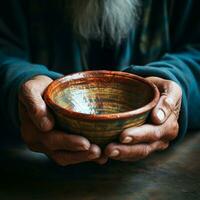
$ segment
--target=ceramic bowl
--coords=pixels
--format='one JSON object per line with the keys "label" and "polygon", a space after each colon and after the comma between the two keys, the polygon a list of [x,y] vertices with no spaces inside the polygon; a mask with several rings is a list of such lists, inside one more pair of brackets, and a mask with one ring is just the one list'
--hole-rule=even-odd
{"label": "ceramic bowl", "polygon": [[93,143],[101,145],[105,145],[118,139],[119,134],[126,128],[137,126],[144,124],[150,112],[158,102],[159,96],[159,92],[155,85],[143,78],[135,75],[123,72],[99,70],[101,71],[89,71],[77,73],[65,76],[52,82],[46,90],[44,94],[44,99],[55,115],[56,123],[58,128],[70,133],[81,135],[89,139]]}

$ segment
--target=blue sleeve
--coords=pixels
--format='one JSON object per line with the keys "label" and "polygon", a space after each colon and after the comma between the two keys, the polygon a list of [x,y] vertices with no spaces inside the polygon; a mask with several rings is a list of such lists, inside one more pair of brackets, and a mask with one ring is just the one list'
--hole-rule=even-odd
{"label": "blue sleeve", "polygon": [[179,84],[182,89],[183,93],[182,104],[179,121],[180,130],[177,140],[181,141],[185,134],[188,128],[191,129],[200,129],[200,125],[199,121],[200,117],[200,61],[200,44],[194,44],[192,45],[188,45],[180,50],[176,52],[171,53],[167,53],[158,61],[150,63],[145,66],[132,66],[128,67],[125,71],[131,72],[139,75],[146,76],[155,76],[174,81]]}
{"label": "blue sleeve", "polygon": [[22,2],[24,1],[20,1],[12,0],[14,1],[6,0],[0,8],[0,15],[1,13],[0,22],[0,82],[1,80],[0,89],[1,94],[0,103],[0,112],[4,115],[5,119],[11,126],[18,127],[18,116],[17,112],[18,96],[18,92],[20,85],[26,81],[34,76],[39,75],[46,75],[54,79],[59,77],[62,75],[55,72],[47,70],[49,69],[42,65],[34,64],[30,62],[29,51],[29,44],[27,27],[25,13],[23,9]]}

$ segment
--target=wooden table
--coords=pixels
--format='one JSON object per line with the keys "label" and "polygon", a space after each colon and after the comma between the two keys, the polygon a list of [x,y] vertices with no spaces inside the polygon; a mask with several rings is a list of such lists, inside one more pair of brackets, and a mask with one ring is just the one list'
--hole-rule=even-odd
{"label": "wooden table", "polygon": [[200,133],[193,133],[188,136],[181,145],[161,153],[157,153],[145,160],[134,163],[111,162],[103,166],[89,163],[65,168],[59,167],[48,161],[43,155],[39,154],[31,153],[23,148],[17,149],[1,150],[0,155],[0,199],[5,200],[9,199],[14,200],[24,200],[35,199],[40,200],[53,199],[57,200],[76,199],[80,199],[93,200],[97,199],[136,200],[196,200],[200,199]]}

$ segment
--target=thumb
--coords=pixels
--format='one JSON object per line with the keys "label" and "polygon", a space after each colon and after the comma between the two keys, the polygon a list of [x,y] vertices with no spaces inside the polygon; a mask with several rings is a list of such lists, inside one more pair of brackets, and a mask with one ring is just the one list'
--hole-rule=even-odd
{"label": "thumb", "polygon": [[53,129],[54,125],[54,119],[50,112],[49,111],[46,104],[43,99],[42,96],[46,88],[52,81],[53,80],[46,76],[35,76],[34,78],[28,81],[22,85],[20,91],[19,96],[19,100],[22,102],[26,109],[31,119],[38,129],[45,132],[50,130]]}
{"label": "thumb", "polygon": [[172,81],[159,78],[155,77],[149,77],[148,79],[155,84],[158,88],[161,94],[161,96],[157,105],[153,110],[151,114],[151,118],[153,123],[156,124],[161,124],[165,122],[172,113],[174,113],[178,119],[178,115],[180,108],[182,95],[182,91],[179,85],[176,83]]}
{"label": "thumb", "polygon": [[175,107],[174,100],[170,98],[172,97],[167,97],[166,95],[162,95],[160,98],[160,99],[157,105],[153,110],[151,114],[151,118],[153,123],[156,124],[161,124],[165,122],[171,114],[173,111]]}

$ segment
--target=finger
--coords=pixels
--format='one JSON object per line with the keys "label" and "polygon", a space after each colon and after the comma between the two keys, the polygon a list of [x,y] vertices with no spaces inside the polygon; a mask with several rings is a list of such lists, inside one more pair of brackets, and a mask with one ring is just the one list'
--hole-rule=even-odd
{"label": "finger", "polygon": [[161,141],[157,141],[151,144],[146,144],[130,145],[112,144],[108,145],[105,150],[105,154],[109,157],[116,160],[127,161],[135,161],[146,158],[148,156],[154,152],[155,151],[159,151],[163,150],[167,148],[169,144],[165,142]]}
{"label": "finger", "polygon": [[44,153],[59,150],[80,151],[85,151],[89,149],[90,147],[90,142],[85,138],[81,136],[68,134],[67,133],[55,130],[45,133],[47,134],[42,134],[42,132],[37,129],[37,128],[30,119],[31,118],[27,115],[27,111],[23,108],[25,107],[20,103],[19,107],[20,117],[22,122],[21,129],[21,133],[22,137],[31,150]]}
{"label": "finger", "polygon": [[102,155],[101,157],[93,161],[101,165],[103,165],[107,163],[108,161],[108,157],[106,155]]}
{"label": "finger", "polygon": [[174,139],[177,136],[179,128],[178,123],[176,119],[175,115],[170,115],[170,116],[165,123],[160,125],[156,125],[146,124],[139,127],[132,127],[125,130],[121,133],[120,138],[120,142],[124,144],[133,144],[146,143],[150,143],[161,140],[170,141]]}
{"label": "finger", "polygon": [[49,151],[63,150],[70,151],[86,151],[90,149],[90,142],[85,138],[81,136],[68,134],[60,131],[54,130],[45,134],[41,134],[40,139],[40,143]]}
{"label": "finger", "polygon": [[26,110],[24,105],[20,102],[19,103],[19,107],[20,123],[20,128],[21,136],[24,141],[29,148],[30,149],[34,151],[39,151],[40,147],[39,141],[39,137],[38,130],[31,120],[28,114],[27,115],[27,110]]}
{"label": "finger", "polygon": [[88,151],[82,152],[71,152],[61,151],[55,152],[51,155],[50,156],[56,163],[62,166],[65,166],[80,163],[94,160],[100,157],[101,153],[101,152],[100,148],[96,145],[91,145],[90,149]]}
{"label": "finger", "polygon": [[146,143],[150,143],[161,139],[162,138],[162,134],[160,131],[158,126],[154,126],[149,124],[146,124],[139,127],[132,127],[125,130],[121,133],[120,138],[120,142],[124,144],[131,144]]}
{"label": "finger", "polygon": [[182,92],[180,86],[176,83],[172,81],[170,81],[155,77],[149,77],[147,79],[154,83],[159,89],[161,93],[161,96],[159,101],[157,105],[153,110],[151,114],[151,118],[153,123],[158,124],[160,124],[167,120],[167,119],[173,111],[175,114],[177,109],[180,109],[180,105],[182,96]]}
{"label": "finger", "polygon": [[31,119],[38,128],[39,129],[42,131],[49,131],[53,128],[54,124],[54,119],[52,115],[50,113],[42,97],[44,91],[49,84],[51,79],[50,80],[46,79],[48,80],[40,81],[40,82],[36,80],[31,80],[22,85],[21,91],[19,97],[20,101],[23,103],[26,108],[27,112],[28,112]]}
{"label": "finger", "polygon": [[157,105],[153,110],[151,114],[151,119],[153,123],[158,125],[164,123],[172,113],[177,113],[180,111],[177,111],[177,106],[180,105],[180,99],[178,100],[173,99],[168,95],[169,96],[162,95]]}

